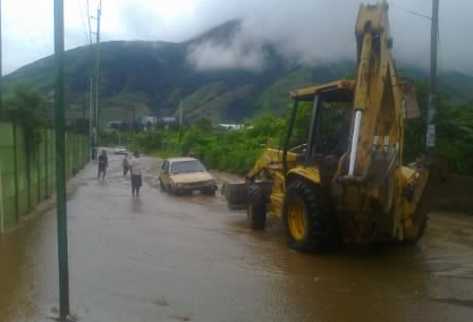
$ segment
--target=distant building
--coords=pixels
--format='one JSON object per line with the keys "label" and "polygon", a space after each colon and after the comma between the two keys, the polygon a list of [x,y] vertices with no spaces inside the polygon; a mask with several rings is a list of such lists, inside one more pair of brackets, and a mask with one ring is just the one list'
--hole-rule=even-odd
{"label": "distant building", "polygon": [[218,124],[219,127],[228,130],[239,130],[244,126],[241,124],[231,124],[222,123]]}
{"label": "distant building", "polygon": [[154,127],[155,127],[158,122],[158,118],[155,116],[151,116],[145,116],[141,117],[141,124],[144,130],[150,130]]}
{"label": "distant building", "polygon": [[158,127],[159,125],[162,129],[163,128],[167,129],[176,127],[178,125],[178,121],[176,117],[170,116],[166,117],[160,117],[158,120]]}
{"label": "distant building", "polygon": [[111,122],[107,122],[106,127],[112,129],[119,130],[126,126],[126,122],[122,121],[109,121]]}
{"label": "distant building", "polygon": [[177,122],[177,118],[172,116],[168,116],[170,117],[163,117],[159,118],[158,122],[162,124],[176,124]]}
{"label": "distant building", "polygon": [[151,115],[149,116],[143,116],[141,119],[142,124],[147,125],[147,124],[156,125],[158,121],[158,118],[155,116],[151,116]]}

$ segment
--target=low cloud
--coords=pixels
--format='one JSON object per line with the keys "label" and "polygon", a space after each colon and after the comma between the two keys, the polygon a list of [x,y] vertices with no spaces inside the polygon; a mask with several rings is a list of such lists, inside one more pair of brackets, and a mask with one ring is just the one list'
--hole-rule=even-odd
{"label": "low cloud", "polygon": [[[132,0],[104,1],[102,20],[102,41],[117,40],[162,40],[176,42],[185,41],[213,27],[232,19],[238,18],[244,21],[241,30],[229,44],[223,45],[219,42],[201,44],[190,52],[189,59],[199,69],[244,68],[248,70],[259,70],[265,66],[265,57],[261,48],[262,43],[275,43],[280,53],[297,61],[309,64],[355,58],[355,48],[354,27],[359,5],[363,3],[375,3],[375,0],[259,0],[139,0],[139,6]],[[53,53],[53,9],[51,0],[4,0],[4,71],[9,72],[24,64]],[[427,68],[429,63],[430,21],[412,12],[427,16],[431,14],[431,1],[389,0],[395,58],[402,64],[413,64]],[[473,0],[440,1],[440,34],[439,67],[444,70],[455,70],[473,74],[473,44],[471,40]],[[85,1],[65,0],[66,48],[88,44],[87,15],[95,15],[97,0],[90,0],[90,11],[87,13]],[[95,20],[91,27],[95,30]]]}
{"label": "low cloud", "polygon": [[269,44],[290,61],[311,65],[326,62],[331,62],[350,58],[354,52],[354,39],[352,30],[356,16],[349,20],[345,19],[345,12],[337,10],[337,5],[343,4],[353,6],[356,13],[358,0],[332,0],[332,5],[327,5],[325,0],[317,3],[310,1],[300,1],[297,6],[288,6],[283,1],[275,0],[272,9],[268,12],[268,4],[248,4],[246,13],[242,13],[241,26],[231,39],[221,40],[210,40],[199,44],[190,49],[188,59],[190,63],[200,70],[243,68],[258,71],[262,70],[266,64],[263,46]]}
{"label": "low cloud", "polygon": [[[356,56],[356,48],[354,28],[360,3],[377,3],[373,0],[364,1],[356,0],[299,0],[296,4],[282,0],[261,1],[247,0],[228,0],[226,1],[206,1],[204,6],[197,7],[196,11],[201,20],[194,21],[195,25],[201,25],[200,29],[209,28],[208,21],[214,21],[216,25],[226,19],[241,18],[243,22],[241,29],[234,37],[231,46],[223,46],[215,42],[204,43],[192,49],[188,60],[199,69],[215,69],[245,67],[247,69],[261,69],[265,64],[265,57],[258,46],[248,51],[248,45],[270,43],[275,45],[280,54],[299,63],[312,65],[349,59],[354,60]],[[422,17],[431,15],[431,1],[396,0],[390,2],[391,33],[394,39],[394,57],[402,64],[411,64],[423,68],[428,68],[430,53],[430,20]],[[465,40],[471,38],[469,31],[473,30],[473,22],[466,13],[473,12],[473,2],[466,1],[442,2],[440,10],[440,34],[439,67],[444,70],[454,70],[473,74],[473,43]]]}
{"label": "low cloud", "polygon": [[259,71],[264,68],[265,60],[264,53],[261,46],[252,44],[247,42],[241,37],[238,35],[228,43],[218,43],[212,40],[204,42],[189,48],[188,61],[198,70],[202,71],[206,70],[241,69],[252,71]]}

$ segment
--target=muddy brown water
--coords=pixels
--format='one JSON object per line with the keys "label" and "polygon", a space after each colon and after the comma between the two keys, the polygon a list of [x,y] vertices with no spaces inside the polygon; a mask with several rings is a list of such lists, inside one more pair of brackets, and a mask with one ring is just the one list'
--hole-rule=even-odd
{"label": "muddy brown water", "polygon": [[[254,233],[246,226],[244,213],[228,211],[223,200],[199,195],[177,198],[160,192],[153,177],[148,172],[140,199],[134,201],[130,195],[129,181],[120,175],[120,157],[111,157],[111,172],[105,182],[97,182],[94,164],[90,165],[74,179],[68,207],[69,213],[71,296],[72,311],[81,321],[102,322],[207,321],[364,321],[473,321],[473,218],[459,214],[433,213],[424,239],[415,247],[377,247],[347,248],[331,254],[311,255],[297,253],[286,248],[283,231],[277,222],[271,222],[266,232]],[[0,322],[32,321],[50,321],[57,313],[57,274],[55,213],[49,212],[28,221],[19,229],[0,238]],[[154,168],[153,160],[146,159],[147,166]]]}

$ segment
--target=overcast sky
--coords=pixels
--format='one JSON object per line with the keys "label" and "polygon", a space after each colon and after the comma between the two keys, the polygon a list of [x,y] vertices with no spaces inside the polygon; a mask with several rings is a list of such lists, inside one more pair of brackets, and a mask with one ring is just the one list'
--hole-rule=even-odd
{"label": "overcast sky", "polygon": [[[261,59],[256,52],[241,52],[241,44],[268,40],[278,42],[286,54],[307,63],[344,58],[355,58],[353,28],[360,0],[299,0],[295,1],[281,0],[103,0],[102,40],[150,40],[183,41],[211,27],[233,18],[243,18],[245,23],[241,34],[227,51],[219,55],[224,60],[215,62],[223,66],[230,61],[245,67],[261,64]],[[6,73],[53,52],[53,0],[2,0],[3,30],[4,69]],[[441,0],[440,53],[439,62],[441,69],[454,69],[473,74],[473,0]],[[428,66],[430,21],[408,12],[413,11],[427,16],[431,14],[431,0],[392,0],[390,12],[392,31],[394,37],[396,58],[403,63],[411,63]],[[88,43],[87,10],[87,0],[65,0],[66,46],[72,48]],[[206,62],[214,57],[215,50],[222,50],[207,43],[206,47],[198,48],[195,62],[198,67],[207,68]],[[94,16],[98,0],[89,0],[90,14]]]}

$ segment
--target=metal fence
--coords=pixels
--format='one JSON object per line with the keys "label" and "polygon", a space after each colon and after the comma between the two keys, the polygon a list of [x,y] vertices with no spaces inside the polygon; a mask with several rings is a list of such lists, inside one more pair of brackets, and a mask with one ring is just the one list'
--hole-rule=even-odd
{"label": "metal fence", "polygon": [[[22,128],[10,123],[0,123],[0,233],[13,229],[20,223],[22,219],[30,213],[38,203],[52,195],[55,189],[55,136],[53,130],[47,129],[41,131],[41,138],[31,151],[27,151],[24,132]],[[66,170],[67,178],[71,177],[81,169],[89,160],[87,136],[73,133],[66,133]]]}

